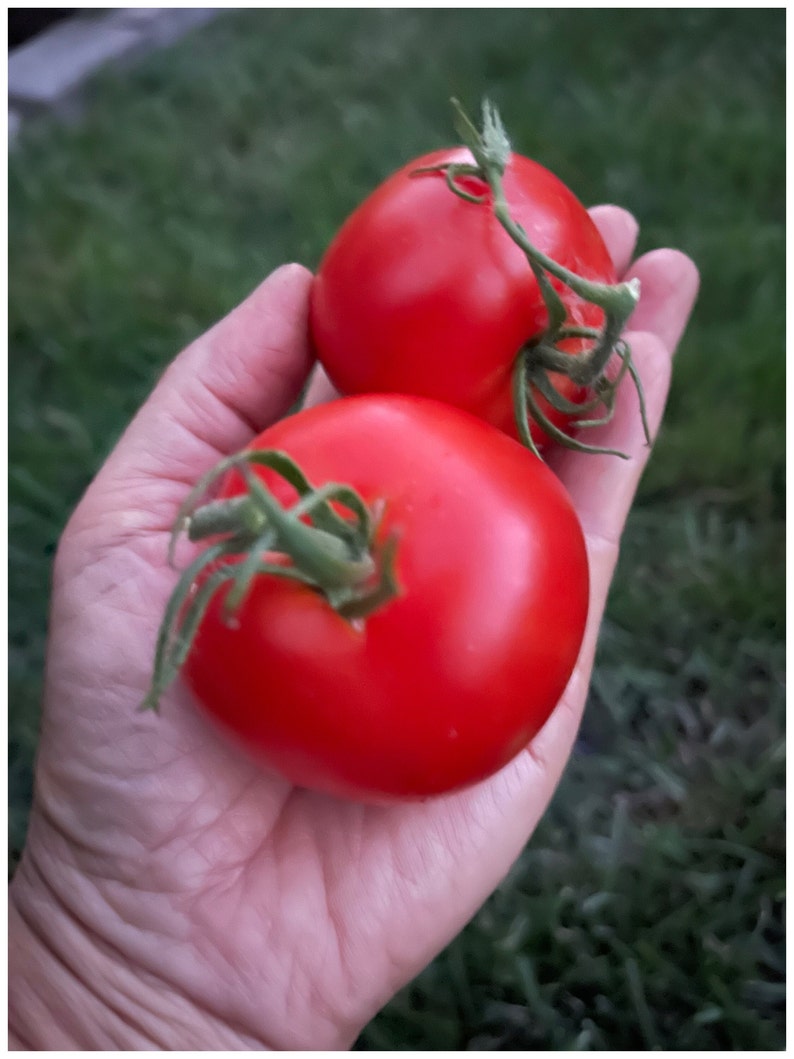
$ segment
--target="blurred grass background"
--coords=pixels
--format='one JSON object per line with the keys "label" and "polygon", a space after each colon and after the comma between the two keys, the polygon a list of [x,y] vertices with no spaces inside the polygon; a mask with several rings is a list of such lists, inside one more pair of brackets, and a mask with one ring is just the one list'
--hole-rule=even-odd
{"label": "blurred grass background", "polygon": [[271,268],[291,258],[313,266],[343,218],[383,177],[410,157],[451,141],[448,97],[455,93],[473,111],[486,92],[496,101],[517,146],[555,171],[587,203],[618,201],[642,221],[641,250],[672,244],[688,252],[702,269],[702,295],[678,359],[667,419],[627,530],[581,741],[549,813],[507,880],[453,944],[366,1028],[359,1049],[778,1049],[784,1042],[784,11],[778,10],[293,9],[231,14],[121,79],[104,78],[79,125],[40,125],[22,138],[10,160],[9,624],[10,845],[12,865],[24,839],[37,725],[51,556],[68,512],[164,366],[184,343],[239,301]]}

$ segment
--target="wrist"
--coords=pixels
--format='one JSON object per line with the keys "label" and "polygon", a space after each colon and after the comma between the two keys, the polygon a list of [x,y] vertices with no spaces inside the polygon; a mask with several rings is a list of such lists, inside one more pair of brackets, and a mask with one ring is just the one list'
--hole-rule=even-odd
{"label": "wrist", "polygon": [[9,1047],[14,1050],[58,1051],[108,1050],[139,1051],[162,1050],[267,1050],[267,1046],[223,1025],[164,980],[132,963],[123,953],[64,908],[36,864],[38,858],[27,851],[9,889]]}
{"label": "wrist", "polygon": [[113,1010],[102,993],[107,988],[109,971],[106,960],[77,922],[57,907],[42,885],[33,877],[34,868],[24,859],[9,890],[9,1039],[12,1047],[27,1050],[111,1050],[151,1048],[153,1042],[150,1036],[137,1027],[131,1011]]}

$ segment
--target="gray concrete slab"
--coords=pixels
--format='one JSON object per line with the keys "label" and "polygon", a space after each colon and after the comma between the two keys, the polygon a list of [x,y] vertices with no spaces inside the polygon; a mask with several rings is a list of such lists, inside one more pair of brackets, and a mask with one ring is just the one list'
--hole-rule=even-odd
{"label": "gray concrete slab", "polygon": [[59,23],[10,53],[8,64],[9,144],[13,143],[23,121],[40,113],[53,112],[66,121],[79,117],[83,100],[82,90],[85,84],[105,66],[119,68],[130,65],[152,51],[169,46],[191,31],[205,25],[228,8],[119,8],[111,9],[84,10],[72,19]]}
{"label": "gray concrete slab", "polygon": [[23,109],[50,108],[69,95],[104,66],[129,55],[141,45],[141,33],[130,27],[109,25],[104,19],[80,17],[57,25],[11,53],[8,62],[8,100]]}
{"label": "gray concrete slab", "polygon": [[206,24],[224,9],[212,8],[122,8],[107,15],[109,24],[125,28],[133,28],[142,35],[151,47],[163,47],[175,42],[190,31]]}

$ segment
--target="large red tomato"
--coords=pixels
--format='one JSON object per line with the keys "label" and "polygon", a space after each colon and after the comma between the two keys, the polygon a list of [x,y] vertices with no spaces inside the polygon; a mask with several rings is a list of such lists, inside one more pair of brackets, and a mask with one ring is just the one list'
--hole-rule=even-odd
{"label": "large red tomato", "polygon": [[[421,168],[473,161],[467,148],[441,150],[414,160],[390,177],[353,212],[333,239],[317,271],[311,302],[311,327],[317,354],[334,385],[343,393],[396,392],[434,397],[469,411],[516,437],[511,397],[511,372],[519,348],[542,333],[548,320],[545,304],[526,258],[494,216],[490,202],[472,203],[451,192],[441,172],[415,173]],[[532,160],[512,153],[504,171],[503,184],[510,211],[537,248],[563,266],[589,280],[614,283],[614,269],[608,251],[586,209],[557,177]],[[572,325],[601,327],[604,313],[555,281]],[[554,384],[571,400],[583,396],[567,378],[557,376]],[[473,193],[485,193],[488,186],[475,178],[464,178]],[[565,418],[540,402],[552,421],[561,426]],[[533,437],[542,444],[544,436],[533,423]],[[578,351],[582,344],[569,341],[565,351]]]}
{"label": "large red tomato", "polygon": [[[368,504],[384,504],[377,543],[397,533],[396,570],[400,593],[363,619],[347,620],[310,586],[260,574],[233,622],[223,620],[221,589],[206,612],[183,673],[204,708],[253,755],[268,763],[296,784],[361,799],[418,797],[454,789],[488,776],[524,748],[545,722],[565,688],[580,649],[588,603],[588,568],[582,531],[567,494],[552,472],[520,445],[476,418],[434,401],[392,395],[343,399],[296,414],[265,431],[252,446],[288,452],[316,487],[330,481],[348,481]],[[268,470],[255,471],[283,504],[295,499],[292,488]],[[240,494],[243,482],[236,471],[225,484],[224,497]]]}

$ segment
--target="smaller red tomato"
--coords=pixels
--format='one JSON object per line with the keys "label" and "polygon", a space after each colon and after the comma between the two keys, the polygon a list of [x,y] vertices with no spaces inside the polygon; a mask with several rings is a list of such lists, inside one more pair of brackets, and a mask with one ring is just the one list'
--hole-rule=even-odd
{"label": "smaller red tomato", "polygon": [[[381,184],[343,224],[319,265],[311,297],[311,329],[318,358],[341,393],[394,392],[437,398],[481,417],[512,436],[517,437],[511,391],[513,366],[522,347],[540,337],[549,322],[545,301],[527,258],[496,218],[489,186],[475,177],[459,178],[472,194],[486,196],[483,202],[466,201],[449,189],[443,172],[416,172],[422,169],[474,161],[466,147],[437,151],[413,160]],[[603,240],[584,206],[556,176],[534,161],[513,152],[507,161],[502,181],[510,213],[536,247],[560,265],[586,279],[611,285],[615,279],[613,264]],[[570,325],[600,329],[605,314],[555,279],[552,284],[561,296]],[[563,375],[553,375],[554,387],[569,400],[580,401],[586,393]],[[557,426],[564,425],[568,418],[540,399],[539,403]],[[584,346],[579,339],[561,343],[565,352],[579,352]],[[548,439],[534,422],[531,431],[538,444]]]}

